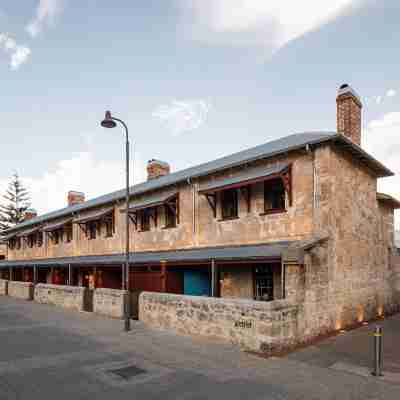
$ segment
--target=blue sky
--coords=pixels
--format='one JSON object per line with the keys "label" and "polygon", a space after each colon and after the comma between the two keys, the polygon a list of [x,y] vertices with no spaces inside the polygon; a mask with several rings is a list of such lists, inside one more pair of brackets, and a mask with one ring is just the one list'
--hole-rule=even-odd
{"label": "blue sky", "polygon": [[[14,170],[18,171],[32,192],[33,205],[40,213],[65,206],[67,190],[83,190],[89,198],[123,187],[123,133],[117,130],[104,130],[98,125],[105,109],[110,109],[128,123],[134,145],[136,182],[145,179],[145,162],[152,157],[166,160],[177,170],[296,132],[315,130],[336,130],[336,89],[344,82],[351,84],[361,95],[363,104],[364,147],[400,175],[400,164],[397,155],[400,150],[400,79],[399,75],[400,3],[394,0],[305,0],[301,2],[253,0],[121,0],[112,2],[104,0],[23,0],[2,0],[0,7],[1,156],[0,161],[0,189]],[[389,178],[380,188],[400,197],[400,178]]]}

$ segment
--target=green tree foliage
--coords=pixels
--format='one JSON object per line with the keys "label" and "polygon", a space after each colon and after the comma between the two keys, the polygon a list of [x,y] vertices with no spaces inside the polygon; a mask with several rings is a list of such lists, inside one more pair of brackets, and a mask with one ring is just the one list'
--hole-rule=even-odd
{"label": "green tree foliage", "polygon": [[15,173],[12,177],[5,193],[2,197],[3,197],[2,205],[0,205],[0,237],[3,231],[23,221],[26,210],[30,207],[30,196],[28,190],[23,185],[17,173]]}

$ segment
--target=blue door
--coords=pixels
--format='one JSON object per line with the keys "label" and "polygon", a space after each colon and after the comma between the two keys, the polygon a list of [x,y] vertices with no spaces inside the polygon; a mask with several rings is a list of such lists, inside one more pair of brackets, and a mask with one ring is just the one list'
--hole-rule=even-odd
{"label": "blue door", "polygon": [[189,270],[184,272],[184,295],[203,296],[210,296],[210,287],[209,276],[208,271]]}

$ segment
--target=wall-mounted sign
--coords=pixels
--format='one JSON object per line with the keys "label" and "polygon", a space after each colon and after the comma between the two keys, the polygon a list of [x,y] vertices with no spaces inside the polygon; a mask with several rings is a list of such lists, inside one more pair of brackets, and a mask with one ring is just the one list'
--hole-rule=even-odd
{"label": "wall-mounted sign", "polygon": [[243,318],[238,320],[237,319],[234,323],[234,327],[236,328],[243,329],[253,329],[255,326],[255,321],[252,319]]}

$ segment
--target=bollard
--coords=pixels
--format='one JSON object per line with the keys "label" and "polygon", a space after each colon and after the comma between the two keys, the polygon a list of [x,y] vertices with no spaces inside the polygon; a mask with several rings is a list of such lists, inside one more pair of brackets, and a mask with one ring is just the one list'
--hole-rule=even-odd
{"label": "bollard", "polygon": [[374,369],[372,373],[372,375],[376,376],[378,377],[383,376],[382,369],[382,342],[383,338],[382,333],[382,327],[378,325],[378,326],[375,327],[374,336]]}

